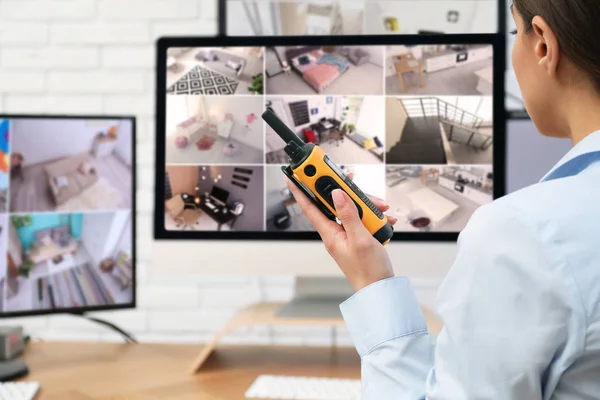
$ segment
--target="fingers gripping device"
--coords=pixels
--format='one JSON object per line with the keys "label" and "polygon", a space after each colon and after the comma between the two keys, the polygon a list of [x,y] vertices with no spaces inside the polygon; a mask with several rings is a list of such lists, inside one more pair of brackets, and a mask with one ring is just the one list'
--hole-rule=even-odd
{"label": "fingers gripping device", "polygon": [[286,143],[284,150],[290,158],[290,164],[281,168],[284,173],[312,202],[324,215],[333,221],[338,221],[332,196],[333,189],[341,189],[351,198],[357,208],[359,216],[363,224],[375,239],[384,245],[388,243],[393,235],[393,228],[387,218],[373,203],[341,170],[325,153],[319,146],[311,143],[306,143],[282,122],[272,110],[268,109],[261,115],[263,119]]}

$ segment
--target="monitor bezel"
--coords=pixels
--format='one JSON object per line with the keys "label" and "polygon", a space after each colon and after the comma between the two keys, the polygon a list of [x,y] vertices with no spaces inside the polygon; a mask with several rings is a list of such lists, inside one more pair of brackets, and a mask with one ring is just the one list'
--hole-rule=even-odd
{"label": "monitor bezel", "polygon": [[[132,246],[131,250],[132,270],[132,302],[125,304],[65,308],[42,310],[38,310],[0,311],[0,319],[35,316],[64,314],[81,315],[92,312],[132,309],[137,308],[137,230],[136,226],[137,216],[136,196],[137,180],[137,174],[136,161],[137,153],[136,144],[137,120],[135,116],[129,115],[110,115],[68,114],[64,115],[58,114],[22,114],[0,113],[0,119],[50,119],[107,120],[127,120],[131,122],[132,126],[132,136],[131,140],[132,158],[132,186],[131,190],[132,200],[131,214],[132,232]],[[8,217],[10,212],[6,212]]]}
{"label": "monitor bezel", "polygon": [[[283,46],[348,46],[437,45],[463,43],[492,45],[494,54],[493,61],[493,92],[494,150],[493,154],[494,186],[494,200],[505,195],[505,155],[506,149],[505,136],[506,120],[504,99],[505,93],[506,40],[502,34],[444,34],[442,35],[353,35],[331,36],[299,36],[225,37],[221,36],[205,37],[161,37],[156,42],[156,50],[155,107],[155,137],[156,141],[155,156],[154,240],[196,240],[201,239],[224,240],[303,241],[321,240],[318,232],[227,231],[173,231],[165,229],[164,196],[164,175],[166,171],[166,156],[164,151],[166,143],[165,131],[166,127],[166,98],[167,49],[175,47],[260,47]],[[394,233],[392,241],[426,242],[456,242],[460,232],[399,232]]]}

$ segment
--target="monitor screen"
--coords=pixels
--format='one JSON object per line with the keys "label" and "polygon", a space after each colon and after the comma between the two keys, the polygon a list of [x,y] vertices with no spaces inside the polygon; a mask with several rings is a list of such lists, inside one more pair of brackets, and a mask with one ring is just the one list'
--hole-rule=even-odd
{"label": "monitor screen", "polygon": [[229,192],[215,185],[213,185],[210,195],[213,198],[219,201],[224,203],[228,201]]}
{"label": "monitor screen", "polygon": [[77,117],[0,115],[0,251],[5,254],[0,274],[0,316],[91,311],[135,307],[135,251],[134,238],[135,202],[134,178],[135,154],[135,119],[128,117]]}
{"label": "monitor screen", "polygon": [[[504,50],[496,35],[459,35],[385,36],[230,38],[164,38],[159,41],[157,124],[157,182],[155,230],[156,238],[240,238],[279,239],[318,238],[288,190],[281,167],[290,161],[284,150],[286,144],[260,117],[268,107],[303,141],[320,146],[345,173],[353,173],[355,183],[367,194],[383,199],[390,205],[389,213],[397,218],[395,239],[454,240],[476,209],[502,194],[504,151],[502,121]],[[205,204],[204,195],[221,189],[229,193],[224,208]]]}

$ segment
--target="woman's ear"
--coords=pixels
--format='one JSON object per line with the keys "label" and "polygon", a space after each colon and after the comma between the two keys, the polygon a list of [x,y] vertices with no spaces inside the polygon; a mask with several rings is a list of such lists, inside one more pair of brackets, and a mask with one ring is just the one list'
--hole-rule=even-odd
{"label": "woman's ear", "polygon": [[535,16],[532,21],[532,27],[535,38],[535,46],[534,51],[539,61],[539,65],[542,66],[551,77],[555,78],[557,74],[558,65],[560,57],[560,51],[558,41],[556,36],[545,20],[539,16]]}

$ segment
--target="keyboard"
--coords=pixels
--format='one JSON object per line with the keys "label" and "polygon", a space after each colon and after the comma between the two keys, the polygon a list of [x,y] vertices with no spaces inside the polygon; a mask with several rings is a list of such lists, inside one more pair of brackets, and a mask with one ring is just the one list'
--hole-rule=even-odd
{"label": "keyboard", "polygon": [[40,384],[37,382],[0,382],[0,400],[34,400],[40,388]]}
{"label": "keyboard", "polygon": [[360,400],[361,388],[361,380],[306,377],[260,375],[250,387],[245,394],[245,398],[252,399],[309,400]]}

